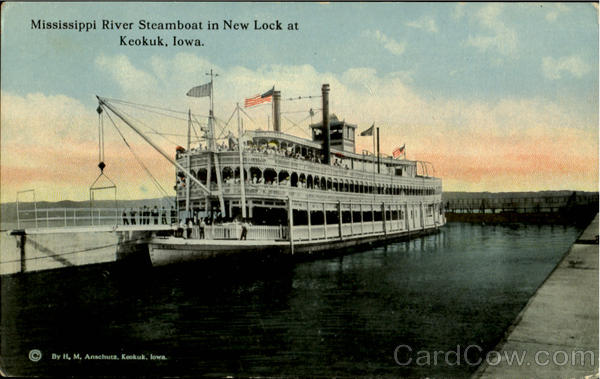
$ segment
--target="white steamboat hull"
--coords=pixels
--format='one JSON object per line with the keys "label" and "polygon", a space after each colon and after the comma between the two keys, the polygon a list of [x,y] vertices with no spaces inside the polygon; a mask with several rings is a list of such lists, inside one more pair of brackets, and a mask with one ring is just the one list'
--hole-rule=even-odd
{"label": "white steamboat hull", "polygon": [[212,259],[229,256],[278,257],[304,256],[313,254],[328,255],[339,254],[342,250],[362,245],[375,244],[393,240],[413,238],[437,232],[441,224],[416,230],[408,231],[398,231],[391,233],[375,233],[367,235],[358,235],[324,240],[308,241],[294,241],[293,245],[288,241],[260,240],[198,240],[173,237],[165,238],[155,238],[149,241],[148,248],[151,261],[153,266],[157,266]]}

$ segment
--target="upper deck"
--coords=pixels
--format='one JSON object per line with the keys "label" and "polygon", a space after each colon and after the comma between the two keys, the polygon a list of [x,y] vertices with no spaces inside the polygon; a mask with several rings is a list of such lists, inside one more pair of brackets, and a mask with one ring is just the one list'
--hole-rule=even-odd
{"label": "upper deck", "polygon": [[[268,205],[274,200],[290,199],[319,200],[332,202],[347,201],[353,203],[385,202],[391,204],[401,200],[407,203],[439,203],[441,199],[441,180],[431,176],[426,162],[395,159],[380,154],[378,145],[376,154],[363,150],[361,154],[356,152],[355,138],[357,126],[340,119],[329,111],[329,84],[322,84],[322,122],[309,125],[312,132],[312,140],[283,133],[280,128],[280,92],[273,91],[273,131],[246,131],[237,139],[228,137],[228,144],[216,144],[214,139],[207,139],[208,149],[199,146],[188,151],[180,147],[176,157],[179,170],[176,174],[176,187],[179,207],[202,206],[213,209],[215,199],[219,200],[218,209],[223,209],[246,202]],[[374,125],[362,133],[373,137]],[[379,140],[379,128],[376,136]]]}
{"label": "upper deck", "polygon": [[[439,178],[417,175],[417,161],[401,160],[384,157],[380,158],[379,171],[375,156],[331,149],[331,164],[322,164],[318,156],[321,152],[319,143],[283,133],[272,131],[252,131],[246,133],[242,155],[245,182],[248,186],[247,195],[263,196],[279,198],[294,192],[294,197],[305,197],[307,192],[314,194],[314,190],[322,191],[320,196],[359,199],[367,194],[373,195],[390,196],[399,195],[424,197],[429,196],[439,197],[441,193],[441,182]],[[219,145],[213,155],[208,150],[198,149],[178,153],[177,160],[184,167],[189,167],[189,172],[205,184],[207,180],[207,167],[212,167],[209,186],[212,191],[220,191],[213,160],[217,157],[222,182],[220,189],[224,195],[239,196],[239,177],[240,155],[236,145],[227,146]],[[180,172],[177,176],[177,192],[180,199],[186,195],[184,174]],[[189,193],[192,198],[203,196],[193,183]]]}
{"label": "upper deck", "polygon": [[[349,178],[353,177],[357,179],[364,178],[365,173],[374,174],[373,179],[394,177],[429,179],[439,179],[429,175],[417,175],[417,167],[420,161],[400,160],[385,156],[380,156],[380,163],[378,168],[377,159],[373,154],[359,154],[332,148],[330,157],[331,165],[321,164],[322,156],[321,147],[319,143],[295,136],[275,131],[258,131],[247,131],[244,137],[244,145],[243,153],[245,166],[249,164],[267,165],[287,168],[300,169],[314,174],[329,175],[340,175]],[[178,152],[176,158],[179,164],[186,165],[188,154],[191,162],[190,169],[206,163],[209,151],[200,147],[191,149],[190,151]],[[238,149],[237,145],[227,145],[222,144],[214,148],[222,164],[234,164],[239,167]]]}

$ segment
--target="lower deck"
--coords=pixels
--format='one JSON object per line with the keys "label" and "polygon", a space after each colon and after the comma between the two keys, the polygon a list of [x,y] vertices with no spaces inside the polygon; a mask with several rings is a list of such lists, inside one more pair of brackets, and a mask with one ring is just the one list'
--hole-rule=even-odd
{"label": "lower deck", "polygon": [[[117,261],[133,256],[148,255],[158,264],[166,264],[175,261],[202,258],[214,253],[262,251],[266,250],[295,253],[334,249],[397,238],[435,230],[444,225],[446,221],[439,202],[434,199],[422,199],[418,202],[404,202],[400,196],[395,202],[369,202],[333,201],[316,199],[304,200],[288,199],[278,206],[264,207],[254,207],[264,211],[263,218],[246,218],[245,222],[219,222],[211,217],[206,224],[195,219],[195,223],[182,217],[157,217],[141,224],[127,222],[127,214],[114,210],[105,215],[101,212],[91,212],[85,221],[92,221],[92,226],[78,226],[77,212],[73,211],[73,220],[66,211],[60,212],[62,217],[51,217],[49,210],[45,211],[45,222],[36,218],[23,223],[47,226],[19,229],[2,235],[3,251],[0,261],[0,274],[7,274]],[[276,224],[267,225],[266,220]],[[97,225],[104,222],[112,224]]]}
{"label": "lower deck", "polygon": [[332,237],[325,239],[310,240],[306,239],[286,241],[282,240],[266,240],[262,239],[246,240],[223,239],[219,240],[209,239],[186,239],[175,237],[154,238],[148,241],[148,249],[151,262],[154,266],[158,266],[234,256],[242,256],[246,258],[254,258],[261,260],[274,258],[279,259],[292,256],[309,256],[314,254],[326,256],[334,255],[362,245],[382,243],[400,239],[407,239],[438,232],[439,226],[433,225],[428,227],[412,231],[400,230],[385,232],[369,232],[343,237]]}
{"label": "lower deck", "polygon": [[154,238],[148,242],[149,256],[155,266],[220,257],[235,254],[254,255],[284,255],[323,252],[371,243],[429,233],[436,231],[445,224],[445,216],[438,210],[440,204],[379,203],[357,204],[352,203],[319,201],[305,201],[287,200],[287,211],[283,208],[279,225],[253,225],[249,223],[232,222],[218,225],[193,225],[178,230],[173,237]]}

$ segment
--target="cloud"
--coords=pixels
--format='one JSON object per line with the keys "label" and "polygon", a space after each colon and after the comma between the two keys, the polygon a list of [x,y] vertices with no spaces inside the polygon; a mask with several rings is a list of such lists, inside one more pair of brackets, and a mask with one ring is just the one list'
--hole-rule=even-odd
{"label": "cloud", "polygon": [[89,142],[97,135],[97,117],[94,111],[86,108],[82,103],[75,99],[62,95],[47,95],[40,93],[31,93],[24,96],[19,96],[3,91],[1,99],[1,111],[2,139],[14,143],[30,144],[34,146],[52,146],[53,141],[63,138],[68,138],[70,142]]}
{"label": "cloud", "polygon": [[470,35],[465,43],[466,45],[475,47],[482,51],[486,51],[490,50],[498,53],[504,56],[511,56],[516,53],[518,45],[518,39],[516,31],[505,24],[500,17],[502,12],[503,4],[495,3],[491,3],[483,7],[475,14],[475,18],[481,27],[488,30],[491,34],[486,34]]}
{"label": "cloud", "polygon": [[406,23],[407,26],[427,31],[427,32],[436,33],[438,32],[438,30],[436,22],[431,16],[424,16],[416,20]]}
{"label": "cloud", "polygon": [[[443,177],[445,190],[489,190],[595,189],[598,181],[598,114],[583,115],[564,105],[543,99],[503,99],[495,102],[458,100],[420,93],[413,86],[407,73],[381,74],[371,67],[355,67],[341,73],[321,72],[311,65],[266,65],[253,69],[241,66],[218,68],[219,76],[215,82],[215,114],[219,121],[217,131],[238,133],[235,119],[225,126],[237,102],[273,86],[281,90],[284,99],[311,95],[317,98],[282,102],[282,131],[307,138],[310,108],[320,109],[320,84],[330,83],[330,110],[341,118],[358,125],[359,132],[374,123],[381,128],[381,152],[388,153],[405,142],[409,158],[433,162],[437,174]],[[1,157],[2,201],[14,201],[15,191],[25,188],[47,189],[37,193],[39,199],[54,199],[58,196],[84,201],[89,195],[88,188],[98,174],[98,117],[93,106],[88,108],[75,99],[62,95],[29,94],[23,96],[2,92],[2,126]],[[168,58],[151,57],[145,66],[129,64],[125,74],[112,63],[121,61],[119,56],[105,56],[98,61],[98,69],[115,71],[107,76],[133,96],[132,101],[148,98],[144,103],[183,111],[176,120],[118,103],[142,129],[151,132],[150,128],[174,134],[168,136],[172,143],[154,134],[147,135],[171,155],[176,144],[185,144],[187,127],[186,110],[190,107],[204,123],[209,99],[185,97],[187,90],[200,82],[180,73],[189,72],[206,81],[205,70],[216,66],[203,58],[190,54],[177,54]],[[140,198],[161,196],[105,117],[105,171],[117,184],[119,198]],[[170,164],[124,125],[121,130],[136,153],[165,188],[172,191],[174,170]],[[248,129],[266,128],[271,107],[267,105],[245,109],[253,120],[244,117],[244,127]],[[125,83],[120,80],[132,81],[143,80],[145,86],[157,92],[146,94],[135,90],[135,83]],[[357,137],[357,151],[372,148],[370,137]]]}
{"label": "cloud", "polygon": [[591,65],[587,63],[579,56],[575,55],[561,57],[557,59],[550,57],[544,57],[542,60],[542,71],[545,77],[552,80],[556,80],[561,78],[563,72],[568,73],[575,77],[580,78],[591,71]]}
{"label": "cloud", "polygon": [[[40,93],[34,93],[21,96],[3,90],[1,98],[1,112],[2,139],[0,143],[0,155],[1,201],[13,201],[16,191],[35,187],[38,200],[59,200],[63,199],[86,200],[89,195],[88,187],[99,174],[97,166],[99,157],[98,138],[99,121],[95,106],[87,107],[77,100],[64,95],[47,95]],[[132,183],[149,180],[141,169],[109,121],[104,119],[106,173],[118,184],[119,196],[123,198],[139,198],[139,193],[130,190]],[[133,149],[154,173],[166,180],[162,181],[163,187],[172,185],[169,180],[172,173],[170,165],[130,130],[123,126],[121,129]],[[152,195],[160,196],[156,189]]]}
{"label": "cloud", "polygon": [[556,21],[560,14],[564,13],[569,11],[569,8],[564,4],[559,3],[551,4],[547,4],[549,3],[543,5],[547,6],[549,9],[545,17],[547,21],[552,22]]}
{"label": "cloud", "polygon": [[458,20],[462,19],[463,16],[464,18],[465,12],[465,7],[466,3],[464,2],[458,2],[454,8],[454,9],[451,15],[453,19]]}
{"label": "cloud", "polygon": [[596,189],[598,177],[598,154],[597,131],[592,125],[597,124],[597,118],[587,119],[580,117],[559,104],[540,99],[506,99],[495,103],[446,100],[432,105],[431,114],[442,121],[422,130],[427,130],[428,140],[406,142],[409,154],[434,163],[437,172],[444,177],[445,190],[492,191],[502,191],[585,188],[591,190]]}
{"label": "cloud", "polygon": [[157,82],[155,77],[139,69],[134,67],[127,56],[122,54],[110,57],[101,54],[95,61],[97,67],[110,74],[117,83],[119,83],[126,92],[137,91],[146,91],[156,87]]}
{"label": "cloud", "polygon": [[383,45],[384,48],[393,54],[398,56],[403,54],[406,48],[406,42],[398,42],[394,39],[377,30],[374,31],[369,31],[365,32],[366,35],[376,40]]}

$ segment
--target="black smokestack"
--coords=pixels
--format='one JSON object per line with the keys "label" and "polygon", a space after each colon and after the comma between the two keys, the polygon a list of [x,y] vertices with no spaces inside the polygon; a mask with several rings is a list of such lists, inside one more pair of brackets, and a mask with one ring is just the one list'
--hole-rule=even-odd
{"label": "black smokestack", "polygon": [[322,107],[323,121],[322,125],[323,139],[323,152],[324,158],[322,163],[326,164],[330,164],[330,135],[329,112],[329,84],[322,84],[322,99],[323,103]]}
{"label": "black smokestack", "polygon": [[279,132],[280,130],[281,119],[280,110],[280,103],[281,95],[280,91],[274,91],[273,94],[273,130]]}

